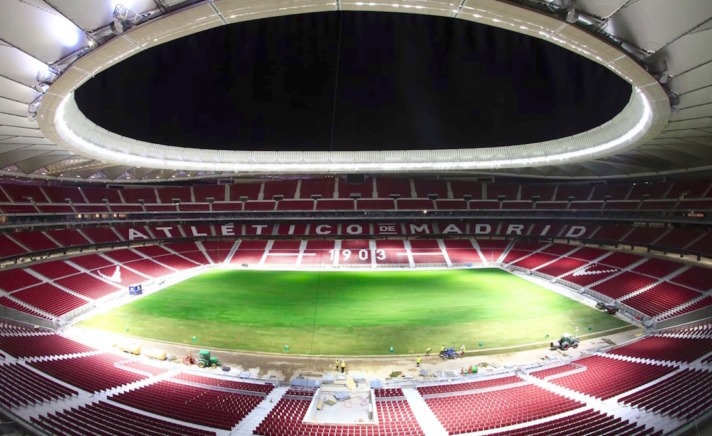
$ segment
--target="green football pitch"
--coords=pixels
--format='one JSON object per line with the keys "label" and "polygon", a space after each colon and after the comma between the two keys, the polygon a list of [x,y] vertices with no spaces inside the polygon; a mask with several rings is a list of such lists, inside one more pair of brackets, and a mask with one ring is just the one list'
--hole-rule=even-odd
{"label": "green football pitch", "polygon": [[494,351],[498,348],[543,346],[563,332],[585,335],[602,335],[609,331],[630,328],[627,323],[499,269],[468,269],[441,271],[422,270],[394,271],[294,271],[212,270],[84,321],[79,325],[144,338],[194,345],[198,347],[284,353],[287,344],[290,354],[319,355],[380,355],[397,354],[423,353],[428,346],[437,352],[442,345],[459,347],[464,344],[468,350]]}

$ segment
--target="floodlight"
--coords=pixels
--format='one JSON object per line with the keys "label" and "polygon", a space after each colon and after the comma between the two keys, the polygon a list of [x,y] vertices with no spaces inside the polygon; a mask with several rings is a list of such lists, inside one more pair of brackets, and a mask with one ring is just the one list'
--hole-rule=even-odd
{"label": "floodlight", "polygon": [[571,24],[573,24],[577,22],[579,18],[579,14],[576,10],[576,9],[573,8],[567,11],[565,21]]}
{"label": "floodlight", "polygon": [[48,90],[50,86],[49,83],[43,82],[38,82],[32,87],[34,91],[38,93],[43,94]]}
{"label": "floodlight", "polygon": [[32,122],[36,121],[36,117],[43,95],[40,95],[34,99],[28,106],[28,119]]}

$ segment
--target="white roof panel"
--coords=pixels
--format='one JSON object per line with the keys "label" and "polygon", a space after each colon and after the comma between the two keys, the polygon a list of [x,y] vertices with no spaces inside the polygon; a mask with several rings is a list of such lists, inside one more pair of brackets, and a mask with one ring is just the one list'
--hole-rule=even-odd
{"label": "white roof panel", "polygon": [[[534,168],[499,170],[501,174],[546,176],[607,177],[626,176],[639,171],[650,174],[682,170],[671,165],[670,153],[686,154],[681,159],[688,162],[688,155],[712,156],[712,6],[712,0],[577,0],[575,6],[578,10],[601,18],[612,17],[601,29],[647,50],[658,51],[650,60],[665,60],[671,77],[668,85],[673,92],[679,94],[679,110],[672,114],[665,130],[634,151],[583,163]],[[54,145],[26,119],[28,103],[38,96],[32,89],[37,71],[75,52],[89,43],[83,32],[106,27],[113,19],[112,12],[119,2],[137,14],[157,8],[154,0],[0,0],[0,132],[0,168],[7,168],[19,160],[52,152],[78,157]],[[84,68],[94,72],[109,66],[138,51],[135,41],[147,47],[190,32],[190,17],[199,14],[203,28],[222,24],[222,20],[231,21],[267,16],[270,7],[279,7],[286,11],[331,10],[338,4],[330,0],[268,0],[239,0],[189,1],[185,5],[194,4],[178,13],[193,12],[179,17],[163,17],[162,27],[151,29],[136,28],[108,43],[117,50],[105,51],[98,65],[90,65],[83,58],[67,70],[58,82],[65,81]],[[579,31],[558,19],[544,14],[529,15],[514,4],[488,0],[404,0],[373,2],[348,1],[338,3],[344,8],[409,12],[406,7],[422,6],[421,13],[454,13],[462,5],[462,19],[487,9],[491,13],[528,18],[523,24],[535,31],[548,23],[561,24],[558,36],[566,41]],[[119,177],[132,167],[108,162],[102,171],[111,179]],[[45,97],[45,106],[55,106],[64,92],[59,82]],[[597,53],[604,59],[623,56],[612,45],[610,50]],[[21,168],[35,167],[40,161],[57,159],[59,155],[31,161]],[[138,176],[160,174],[149,168],[135,172]],[[704,165],[712,159],[701,158],[687,166]],[[628,60],[614,64],[624,66],[633,62]],[[224,14],[219,20],[215,15],[215,9]],[[127,54],[126,47],[132,46],[135,51]],[[663,94],[663,104],[669,104]],[[551,5],[563,3],[555,0]]]}
{"label": "white roof panel", "polygon": [[32,101],[39,95],[28,86],[1,76],[0,77],[0,96],[14,101],[28,104]]}
{"label": "white roof panel", "polygon": [[121,4],[130,10],[136,13],[140,13],[157,8],[153,0],[91,0],[91,7],[87,7],[87,0],[55,0],[50,2],[60,12],[64,15],[70,17],[75,24],[87,31],[92,31],[105,26],[113,20],[113,12],[117,4]]}
{"label": "white roof panel", "polygon": [[629,41],[645,50],[654,52],[690,31],[708,18],[712,17],[712,2],[708,0],[645,0],[629,2],[627,6],[615,14],[612,19],[615,26],[615,33],[625,40]]}
{"label": "white roof panel", "polygon": [[48,66],[44,63],[9,45],[0,43],[0,59],[3,59],[0,63],[0,75],[32,87],[36,82],[36,78],[38,71],[46,71]]}
{"label": "white roof panel", "polygon": [[0,113],[11,114],[21,116],[26,116],[27,114],[28,105],[24,103],[19,102],[0,97]]}
{"label": "white roof panel", "polygon": [[46,3],[38,0],[24,0],[22,1],[3,1],[0,16],[0,38],[12,45],[47,63],[53,62],[74,52],[88,44],[88,39],[82,30]]}

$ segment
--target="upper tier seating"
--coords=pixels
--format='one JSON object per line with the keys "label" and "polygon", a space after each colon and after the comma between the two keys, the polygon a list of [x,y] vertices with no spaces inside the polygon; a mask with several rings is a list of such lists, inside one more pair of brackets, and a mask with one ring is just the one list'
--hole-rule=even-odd
{"label": "upper tier seating", "polygon": [[521,186],[520,199],[523,200],[549,201],[553,200],[554,195],[556,188],[556,184],[540,184],[528,183]]}
{"label": "upper tier seating", "polygon": [[410,183],[410,179],[384,178],[380,177],[376,179],[376,187],[379,198],[388,198],[394,196],[401,198],[412,198],[412,192]]}
{"label": "upper tier seating", "polygon": [[701,198],[710,196],[710,192],[712,188],[712,183],[708,180],[682,180],[678,181],[675,181],[670,189],[665,193],[665,198],[678,199],[683,197],[688,198]]}
{"label": "upper tier seating", "polygon": [[354,200],[350,199],[321,199],[316,202],[316,210],[346,210],[350,211],[354,210],[355,204]]}
{"label": "upper tier seating", "polygon": [[436,195],[438,199],[449,199],[447,181],[437,180],[413,179],[413,183],[415,190],[416,198],[429,198]]}
{"label": "upper tier seating", "polygon": [[334,198],[335,184],[336,179],[332,178],[324,178],[320,179],[302,179],[300,185],[300,198],[305,199],[319,198],[324,199],[330,199]]}
{"label": "upper tier seating", "polygon": [[[238,184],[228,185],[229,193],[229,200],[234,202],[243,200],[258,200],[261,190],[261,183],[236,183]],[[265,199],[272,200],[272,198],[264,196]]]}
{"label": "upper tier seating", "polygon": [[671,184],[668,182],[634,182],[632,184],[629,196],[630,199],[639,200],[645,198],[665,198],[667,191],[671,189]]}
{"label": "upper tier seating", "polygon": [[483,193],[483,182],[457,181],[451,181],[450,184],[452,191],[454,199],[459,199],[463,198],[468,197],[473,200],[479,200],[484,198]]}
{"label": "upper tier seating", "polygon": [[597,185],[593,187],[593,191],[591,197],[592,200],[626,200],[631,192],[631,185],[626,183],[624,184],[613,184]]}
{"label": "upper tier seating", "polygon": [[198,184],[192,186],[194,198],[196,202],[207,202],[211,201],[218,202],[222,202],[226,200],[226,185],[196,185]]}
{"label": "upper tier seating", "polygon": [[520,185],[515,183],[487,183],[485,186],[485,190],[487,194],[486,199],[493,200],[507,200],[511,201],[519,199],[519,189]]}
{"label": "upper tier seating", "polygon": [[592,187],[585,184],[574,184],[571,183],[567,184],[560,184],[558,186],[554,200],[557,201],[568,201],[573,200],[580,201],[584,201],[590,198],[592,191]]}
{"label": "upper tier seating", "polygon": [[34,185],[10,184],[4,184],[3,189],[11,201],[18,203],[27,202],[44,203],[51,202],[45,195],[40,186]]}
{"label": "upper tier seating", "polygon": [[355,197],[362,198],[373,198],[373,180],[367,179],[362,183],[347,183],[345,178],[341,178],[339,183],[338,196],[340,198],[351,198]]}
{"label": "upper tier seating", "polygon": [[188,203],[193,202],[191,188],[192,187],[186,186],[174,187],[164,187],[156,188],[156,192],[161,203],[169,204],[177,202],[184,203]]}
{"label": "upper tier seating", "polygon": [[155,188],[141,187],[125,187],[121,192],[122,197],[126,203],[137,203],[154,204],[158,203],[158,201]]}
{"label": "upper tier seating", "polygon": [[84,195],[89,203],[103,203],[105,202],[114,204],[123,203],[122,199],[120,195],[120,190],[112,188],[81,188]]}
{"label": "upper tier seating", "polygon": [[286,199],[292,199],[296,198],[298,184],[298,180],[287,180],[283,181],[270,181],[264,182],[263,193],[263,200],[273,200],[276,195]]}

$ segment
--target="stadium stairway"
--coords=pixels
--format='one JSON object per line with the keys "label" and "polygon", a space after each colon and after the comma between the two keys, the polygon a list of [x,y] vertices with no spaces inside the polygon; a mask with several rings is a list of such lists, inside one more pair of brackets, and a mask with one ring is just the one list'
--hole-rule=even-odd
{"label": "stadium stairway", "polygon": [[409,388],[403,387],[402,389],[403,393],[409,404],[421,428],[428,436],[446,436],[448,433],[425,402],[425,401],[415,388]]}
{"label": "stadium stairway", "polygon": [[267,397],[261,402],[241,421],[234,427],[230,433],[230,435],[241,436],[248,436],[253,435],[253,432],[277,404],[282,396],[286,393],[289,387],[277,387],[271,391]]}

